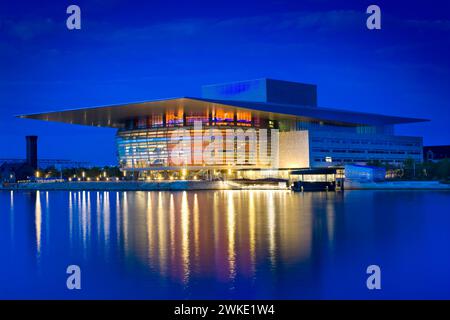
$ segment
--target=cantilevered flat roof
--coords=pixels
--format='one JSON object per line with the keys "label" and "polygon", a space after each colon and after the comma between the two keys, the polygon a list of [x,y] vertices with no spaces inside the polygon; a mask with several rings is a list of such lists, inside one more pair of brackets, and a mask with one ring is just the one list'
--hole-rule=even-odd
{"label": "cantilevered flat roof", "polygon": [[386,125],[429,121],[424,119],[410,118],[358,112],[327,108],[260,102],[218,100],[188,97],[181,97],[169,99],[130,103],[115,105],[67,110],[22,115],[16,116],[21,118],[60,122],[74,124],[104,127],[123,128],[127,120],[145,116],[156,115],[168,110],[190,112],[208,112],[218,108],[228,111],[250,111],[254,114],[264,118],[276,120],[285,119],[296,119],[306,121],[321,121],[335,124],[352,126],[361,125]]}

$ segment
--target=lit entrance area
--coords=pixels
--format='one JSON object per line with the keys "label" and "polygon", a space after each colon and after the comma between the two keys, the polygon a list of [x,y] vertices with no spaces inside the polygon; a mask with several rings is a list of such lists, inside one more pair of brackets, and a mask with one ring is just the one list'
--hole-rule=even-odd
{"label": "lit entrance area", "polygon": [[289,178],[290,186],[293,191],[329,191],[344,190],[344,168],[337,167],[335,168],[324,168],[308,169],[294,170],[290,172]]}

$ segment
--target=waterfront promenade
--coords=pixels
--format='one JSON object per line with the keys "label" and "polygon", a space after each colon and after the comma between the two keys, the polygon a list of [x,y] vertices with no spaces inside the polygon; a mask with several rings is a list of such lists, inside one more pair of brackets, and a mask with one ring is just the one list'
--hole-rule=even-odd
{"label": "waterfront promenade", "polygon": [[222,181],[194,181],[184,180],[182,181],[152,181],[148,182],[132,181],[100,181],[78,182],[41,182],[13,183],[1,186],[3,190],[46,190],[50,191],[55,190],[90,190],[113,191],[133,191],[146,190],[150,191],[157,190],[219,190],[234,189],[234,187],[230,186]]}
{"label": "waterfront promenade", "polygon": [[[48,191],[67,190],[67,191],[76,190],[113,191],[156,191],[199,190],[246,190],[250,189],[257,190],[285,190],[289,188],[278,185],[256,184],[251,185],[247,184],[241,184],[235,181],[204,181],[181,180],[177,181],[101,181],[67,182],[35,182],[15,183],[5,184],[0,187],[0,190],[44,190]],[[450,184],[444,184],[437,181],[399,181],[369,182],[345,181],[345,190],[450,190]]]}

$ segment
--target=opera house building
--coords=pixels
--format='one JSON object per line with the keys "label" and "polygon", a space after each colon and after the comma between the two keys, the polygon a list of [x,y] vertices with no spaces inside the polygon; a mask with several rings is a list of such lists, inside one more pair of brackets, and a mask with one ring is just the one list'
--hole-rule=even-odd
{"label": "opera house building", "polygon": [[[269,79],[259,79],[248,81],[202,86],[202,97],[183,97],[142,102],[23,115],[18,117],[92,126],[117,128],[116,142],[119,165],[125,174],[141,178],[169,178],[202,179],[214,174],[226,174],[234,176],[253,174],[257,176],[272,175],[294,169],[339,166],[351,163],[362,164],[374,160],[396,164],[409,159],[422,161],[422,137],[394,135],[395,125],[418,122],[427,120],[319,107],[317,103],[317,89],[315,85]],[[177,154],[176,159],[170,155]]]}

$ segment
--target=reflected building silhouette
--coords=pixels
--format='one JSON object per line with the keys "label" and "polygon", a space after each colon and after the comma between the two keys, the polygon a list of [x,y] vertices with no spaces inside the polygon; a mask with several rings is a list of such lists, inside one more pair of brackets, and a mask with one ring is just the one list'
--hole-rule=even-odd
{"label": "reflected building silhouette", "polygon": [[[228,191],[157,192],[91,192],[87,191],[69,192],[68,205],[68,230],[71,248],[83,247],[85,259],[93,255],[108,260],[108,254],[119,254],[125,264],[138,261],[141,267],[188,288],[192,279],[200,277],[215,279],[219,283],[228,283],[229,290],[234,290],[236,283],[241,279],[255,280],[262,269],[276,274],[294,264],[303,264],[305,272],[302,277],[310,277],[320,265],[320,255],[315,256],[313,252],[325,236],[330,246],[334,246],[336,222],[335,209],[336,193],[294,193],[282,191]],[[42,215],[41,196],[37,191],[35,203],[35,224],[37,255],[42,251]]]}
{"label": "reflected building silhouette", "polygon": [[[395,269],[390,279],[400,285],[396,289],[382,293],[386,299],[393,296],[419,298],[425,294],[441,299],[448,291],[447,279],[449,260],[442,259],[449,236],[445,227],[450,222],[445,210],[449,200],[448,194],[440,192],[384,191],[361,191],[302,193],[283,191],[227,191],[95,192],[82,191],[62,192],[9,191],[1,193],[0,235],[2,270],[0,274],[0,294],[14,292],[20,298],[40,298],[50,296],[56,298],[70,298],[65,287],[67,264],[81,265],[90,288],[83,292],[88,298],[199,299],[296,299],[371,298],[366,292],[364,275],[366,263],[373,257],[382,264],[391,263]],[[399,274],[412,262],[433,269],[433,274],[409,270],[417,278],[424,276],[420,294],[411,291],[410,283]],[[442,250],[429,250],[440,244]],[[433,216],[427,213],[434,204]],[[408,210],[400,211],[405,205]]]}
{"label": "reflected building silhouette", "polygon": [[[317,201],[317,195],[304,194],[300,195],[275,191],[218,191],[214,192],[142,192],[128,193],[128,206],[122,205],[116,213],[119,229],[128,244],[123,246],[124,256],[132,256],[136,257],[150,268],[180,283],[187,284],[192,276],[212,277],[222,282],[232,282],[238,277],[255,278],[258,267],[269,260],[271,269],[275,270],[277,266],[303,262],[310,263],[315,232],[317,237],[322,237],[325,232],[331,244],[334,240],[334,210],[330,202],[323,207],[323,217],[315,218],[315,212],[313,208]],[[127,212],[133,213],[131,218],[120,219],[121,215],[128,216]]]}

